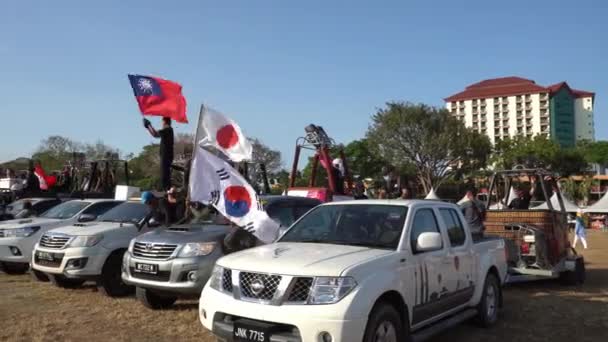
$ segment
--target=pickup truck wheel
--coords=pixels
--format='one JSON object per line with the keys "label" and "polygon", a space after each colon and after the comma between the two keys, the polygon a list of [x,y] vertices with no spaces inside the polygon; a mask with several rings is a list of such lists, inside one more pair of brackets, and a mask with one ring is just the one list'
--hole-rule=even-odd
{"label": "pickup truck wheel", "polygon": [[585,267],[584,258],[580,257],[580,258],[576,259],[574,271],[565,271],[560,274],[560,278],[561,282],[565,285],[572,286],[580,285],[584,284],[586,277],[586,271]]}
{"label": "pickup truck wheel", "polygon": [[375,307],[369,317],[364,336],[363,342],[399,342],[404,340],[404,331],[400,316],[396,309],[389,304],[381,303]]}
{"label": "pickup truck wheel", "polygon": [[121,276],[121,272],[122,260],[124,252],[115,252],[109,256],[102,269],[102,273],[97,282],[98,291],[109,297],[123,297],[133,293],[133,287],[124,283]]}
{"label": "pickup truck wheel", "polygon": [[144,288],[136,287],[136,298],[146,307],[153,310],[164,309],[171,307],[176,301],[178,297],[172,296],[162,296],[155,293],[154,292]]}
{"label": "pickup truck wheel", "polygon": [[24,274],[28,271],[29,267],[29,265],[27,264],[7,263],[3,263],[0,265],[0,269],[4,271],[6,274],[13,275],[19,275]]}
{"label": "pickup truck wheel", "polygon": [[30,270],[32,278],[34,281],[43,282],[49,282],[49,278],[45,273],[32,269]]}
{"label": "pickup truck wheel", "polygon": [[501,289],[498,280],[494,274],[490,273],[486,276],[482,296],[477,308],[478,313],[477,318],[478,323],[483,327],[487,327],[491,326],[497,322],[498,316],[501,293]]}
{"label": "pickup truck wheel", "polygon": [[51,283],[58,287],[65,288],[71,288],[69,289],[81,287],[80,286],[85,282],[85,280],[77,279],[71,279],[64,277],[66,276],[58,275],[48,275],[48,277]]}

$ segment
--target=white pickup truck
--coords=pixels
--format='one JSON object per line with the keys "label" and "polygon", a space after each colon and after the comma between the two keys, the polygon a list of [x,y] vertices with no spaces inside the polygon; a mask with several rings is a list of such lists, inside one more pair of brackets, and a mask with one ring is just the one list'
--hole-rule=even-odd
{"label": "white pickup truck", "polygon": [[150,211],[149,207],[139,202],[128,201],[120,204],[99,217],[97,221],[63,226],[45,233],[34,247],[32,255],[32,268],[36,271],[47,275],[55,285],[66,288],[79,286],[87,280],[96,280],[99,291],[111,297],[123,296],[133,292],[134,288],[127,285],[121,280],[121,268],[123,255],[129,246],[131,240],[155,224],[149,222]]}
{"label": "white pickup truck", "polygon": [[[62,226],[80,222],[88,222],[93,221],[100,215],[122,202],[111,199],[86,199],[84,200],[69,200],[50,209],[38,217],[23,219],[19,219],[4,221],[0,222],[0,263],[7,273],[24,273],[28,270],[34,245],[46,231]],[[45,277],[36,272],[32,272],[38,280],[45,280]]]}
{"label": "white pickup truck", "polygon": [[435,201],[413,200],[360,200],[324,204],[312,210],[292,225],[276,243],[239,252],[220,258],[200,297],[199,316],[202,324],[220,340],[265,342],[269,341],[344,342],[365,341],[420,341],[473,317],[485,327],[497,322],[507,268],[504,241],[498,238],[485,238],[475,242],[457,205]]}

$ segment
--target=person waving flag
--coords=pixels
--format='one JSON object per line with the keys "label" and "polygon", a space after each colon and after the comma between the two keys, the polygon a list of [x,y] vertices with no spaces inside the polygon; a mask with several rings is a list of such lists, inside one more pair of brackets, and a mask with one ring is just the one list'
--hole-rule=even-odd
{"label": "person waving flag", "polygon": [[157,77],[137,75],[128,75],[130,83],[142,114],[147,115],[167,117],[177,122],[184,123],[188,122],[186,114],[186,101],[182,93],[182,89],[181,85],[175,82],[162,79]]}

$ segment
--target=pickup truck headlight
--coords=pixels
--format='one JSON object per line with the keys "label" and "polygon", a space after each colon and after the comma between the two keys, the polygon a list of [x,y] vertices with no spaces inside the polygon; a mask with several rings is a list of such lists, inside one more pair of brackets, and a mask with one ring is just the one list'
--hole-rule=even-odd
{"label": "pickup truck headlight", "polygon": [[216,246],[216,242],[206,242],[204,243],[189,243],[184,246],[179,253],[178,257],[188,257],[203,256],[211,254],[214,250]]}
{"label": "pickup truck headlight", "polygon": [[309,300],[309,304],[333,304],[338,302],[342,299],[352,290],[356,287],[357,283],[352,277],[316,277],[311,288]]}
{"label": "pickup truck headlight", "polygon": [[68,246],[71,247],[90,247],[94,246],[100,242],[103,238],[103,235],[99,234],[100,235],[81,236],[77,236],[70,242]]}
{"label": "pickup truck headlight", "polygon": [[2,230],[5,238],[14,237],[28,237],[36,233],[40,228],[39,226],[34,226],[32,227],[27,227],[12,229],[6,229]]}
{"label": "pickup truck headlight", "polygon": [[221,291],[220,287],[221,285],[222,280],[224,271],[224,268],[220,266],[216,265],[215,265],[210,278],[209,282],[209,286],[213,289],[219,291]]}

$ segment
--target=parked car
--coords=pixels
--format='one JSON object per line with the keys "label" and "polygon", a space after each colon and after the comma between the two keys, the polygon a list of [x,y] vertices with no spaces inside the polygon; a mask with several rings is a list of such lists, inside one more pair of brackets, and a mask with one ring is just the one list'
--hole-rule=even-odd
{"label": "parked car", "polygon": [[9,220],[14,219],[19,212],[24,209],[24,204],[29,201],[32,205],[32,209],[37,217],[38,216],[53,207],[63,202],[61,199],[55,198],[24,198],[13,202],[7,205],[2,215],[0,215],[0,221]]}
{"label": "parked car", "polygon": [[68,288],[80,286],[87,280],[96,281],[99,291],[111,297],[123,296],[132,292],[133,288],[124,283],[121,279],[121,266],[123,255],[127,249],[131,240],[146,229],[158,227],[158,223],[149,222],[150,210],[148,206],[137,201],[127,201],[115,207],[99,217],[97,222],[79,223],[52,230],[43,235],[34,248],[32,260],[32,268],[47,275],[54,284],[60,287]]}
{"label": "parked car", "polygon": [[474,242],[462,213],[456,205],[437,201],[411,200],[359,200],[324,204],[313,209],[299,220],[275,243],[250,249],[222,257],[217,262],[211,278],[202,291],[199,306],[200,322],[221,340],[258,341],[401,341],[422,340],[446,328],[475,317],[482,325],[489,326],[497,321],[502,300],[501,287],[505,280],[507,270],[504,240],[497,238],[486,238]]}
{"label": "parked car", "polygon": [[[6,273],[22,274],[28,270],[34,246],[40,237],[49,230],[54,228],[79,222],[88,222],[93,221],[100,215],[119,204],[121,201],[102,199],[86,199],[84,200],[71,200],[60,204],[50,209],[38,217],[32,218],[11,220],[0,222],[0,263]],[[39,280],[46,280],[42,276]]]}
{"label": "parked car", "polygon": [[[209,221],[175,226],[166,229],[158,230],[138,236],[131,242],[128,252],[125,253],[122,277],[126,283],[136,286],[136,296],[147,308],[158,309],[169,307],[180,297],[198,297],[212,272],[215,260],[231,251],[224,246],[224,240],[231,227],[226,224],[220,224],[216,222]],[[281,223],[283,227],[287,228],[302,215],[322,202],[316,199],[301,197],[277,196],[262,196],[261,200],[265,209],[270,217]]]}

